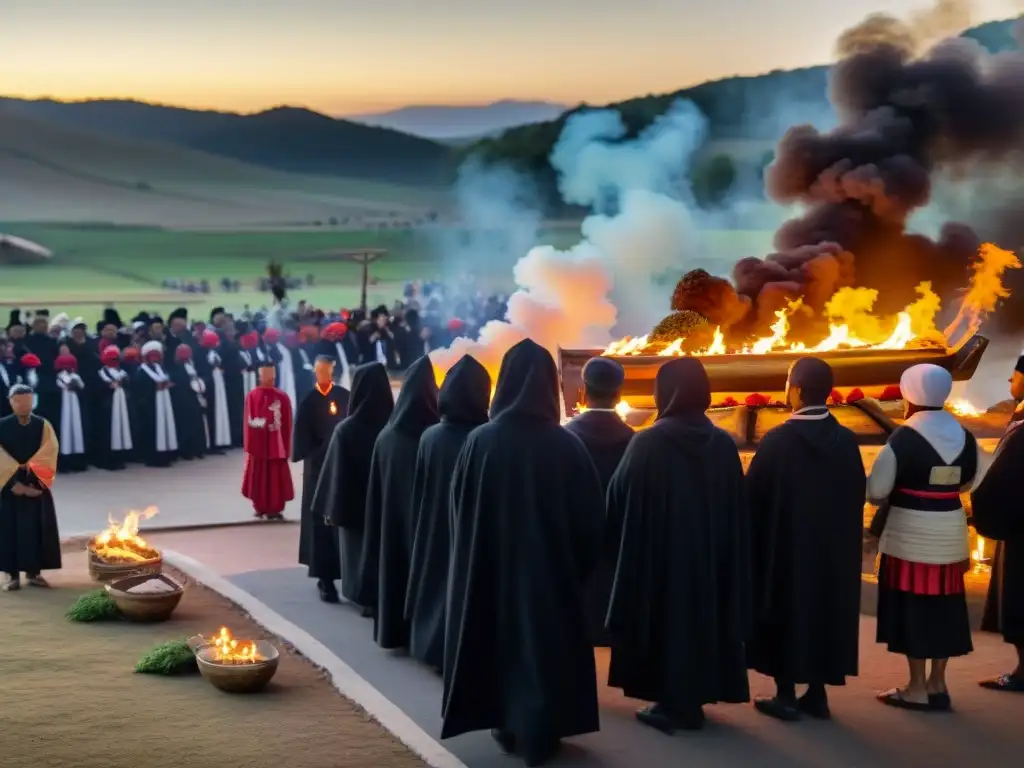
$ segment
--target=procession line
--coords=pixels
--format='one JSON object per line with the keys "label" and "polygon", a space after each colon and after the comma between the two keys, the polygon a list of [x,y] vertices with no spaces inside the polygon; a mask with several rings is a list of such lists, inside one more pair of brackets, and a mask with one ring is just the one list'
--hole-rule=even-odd
{"label": "procession line", "polygon": [[469,768],[463,762],[418,725],[397,706],[322,643],[300,627],[283,617],[256,597],[240,588],[197,560],[179,552],[163,550],[164,562],[218,593],[244,610],[252,619],[271,633],[284,639],[312,663],[326,672],[333,685],[340,694],[354,702],[433,768]]}

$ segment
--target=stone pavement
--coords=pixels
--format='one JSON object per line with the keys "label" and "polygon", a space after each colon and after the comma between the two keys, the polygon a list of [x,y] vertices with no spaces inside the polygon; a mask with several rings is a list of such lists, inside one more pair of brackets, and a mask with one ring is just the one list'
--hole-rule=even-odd
{"label": "stone pavement", "polygon": [[[1006,671],[1011,661],[1011,651],[995,636],[975,634],[976,653],[950,663],[950,684],[956,712],[949,714],[910,713],[886,708],[874,701],[875,692],[904,682],[905,664],[874,643],[874,620],[864,616],[861,627],[861,675],[844,688],[831,690],[834,721],[784,724],[760,716],[748,705],[708,706],[709,725],[703,732],[667,737],[638,725],[632,713],[640,704],[600,685],[602,732],[570,740],[554,765],[566,768],[658,768],[694,762],[716,766],[839,768],[975,765],[1010,766],[1019,763],[1013,756],[1024,743],[1019,731],[1024,720],[1024,697],[985,691],[975,684],[978,679]],[[295,567],[298,525],[270,525],[218,530],[156,533],[148,537],[159,547],[173,549],[205,563],[322,642],[429,733],[439,733],[441,684],[437,676],[406,658],[378,649],[372,641],[372,624],[348,607],[321,604],[303,568]],[[502,768],[522,763],[499,754],[488,735],[470,734],[443,743],[471,768]],[[770,682],[758,675],[750,676],[755,696],[772,691]],[[598,651],[599,681],[606,679],[607,652]]]}

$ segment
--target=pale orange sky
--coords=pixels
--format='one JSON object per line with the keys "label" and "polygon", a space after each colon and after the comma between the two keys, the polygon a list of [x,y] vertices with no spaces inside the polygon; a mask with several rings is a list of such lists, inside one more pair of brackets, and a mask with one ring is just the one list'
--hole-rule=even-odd
{"label": "pale orange sky", "polygon": [[[928,4],[909,0],[829,2],[825,0],[719,0],[701,4],[672,0],[522,0],[518,3],[488,3],[481,0],[369,0],[176,0],[0,0],[0,94],[67,99],[132,98],[193,107],[253,111],[280,104],[304,105],[331,114],[349,114],[415,104],[469,104],[507,98],[602,103],[644,94],[670,91],[707,79],[809,65],[829,61],[836,35],[874,10],[899,13]],[[978,0],[977,22],[1011,15],[1021,4],[1012,0]]]}

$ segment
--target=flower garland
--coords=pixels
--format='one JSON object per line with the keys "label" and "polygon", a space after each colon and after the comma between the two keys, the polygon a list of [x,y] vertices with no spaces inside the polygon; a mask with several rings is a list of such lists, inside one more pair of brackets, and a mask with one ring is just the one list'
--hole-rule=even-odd
{"label": "flower garland", "polygon": [[[853,388],[844,396],[838,389],[833,389],[828,399],[829,405],[850,405],[870,397],[882,402],[889,402],[902,399],[902,394],[898,385],[890,385],[873,395],[865,393],[861,388]],[[742,403],[731,396],[726,397],[718,403],[713,404],[711,408],[733,408],[743,405],[750,408],[785,407],[785,403],[761,393],[751,393],[745,397]]]}

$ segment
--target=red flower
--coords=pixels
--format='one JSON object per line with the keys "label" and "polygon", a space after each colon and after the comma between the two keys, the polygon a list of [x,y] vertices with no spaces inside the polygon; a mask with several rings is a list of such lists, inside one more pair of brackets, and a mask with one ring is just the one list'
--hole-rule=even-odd
{"label": "red flower", "polygon": [[26,353],[21,357],[20,362],[23,367],[33,369],[38,368],[42,365],[40,360],[34,353]]}
{"label": "red flower", "polygon": [[846,398],[846,403],[851,404],[857,402],[864,399],[865,395],[863,391],[859,388],[855,388],[849,392]]}
{"label": "red flower", "polygon": [[829,398],[833,404],[838,405],[844,403],[844,398],[841,392],[836,389],[832,389]]}
{"label": "red flower", "polygon": [[759,393],[751,393],[745,399],[745,404],[750,407],[761,407],[766,406],[771,402],[769,397]]}
{"label": "red flower", "polygon": [[898,385],[888,385],[882,392],[879,398],[880,400],[885,401],[897,400],[902,399],[902,393]]}
{"label": "red flower", "polygon": [[739,405],[739,403],[736,399],[731,396],[727,396],[721,403],[722,407],[735,407]]}

